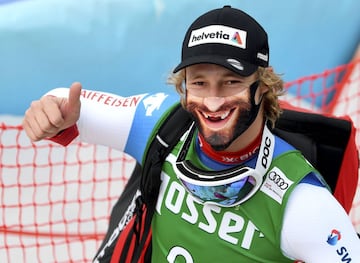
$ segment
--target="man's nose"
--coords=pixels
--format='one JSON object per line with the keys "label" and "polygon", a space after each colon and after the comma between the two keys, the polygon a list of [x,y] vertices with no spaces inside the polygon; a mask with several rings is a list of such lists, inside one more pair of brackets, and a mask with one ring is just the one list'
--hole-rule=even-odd
{"label": "man's nose", "polygon": [[225,103],[225,98],[223,97],[205,97],[203,103],[204,101],[204,104],[210,111],[215,112]]}
{"label": "man's nose", "polygon": [[220,97],[222,96],[221,92],[222,94],[222,89],[221,84],[217,83],[210,83],[209,85],[208,92],[207,96],[210,97]]}

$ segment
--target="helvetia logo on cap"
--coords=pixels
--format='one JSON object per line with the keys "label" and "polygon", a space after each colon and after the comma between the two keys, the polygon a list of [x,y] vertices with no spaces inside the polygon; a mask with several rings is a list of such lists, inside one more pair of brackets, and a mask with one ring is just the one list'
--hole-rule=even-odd
{"label": "helvetia logo on cap", "polygon": [[192,31],[189,40],[188,47],[192,47],[198,45],[204,44],[215,43],[221,44],[230,45],[241,48],[246,49],[246,40],[247,32],[242,30],[226,26],[218,25],[211,25]]}

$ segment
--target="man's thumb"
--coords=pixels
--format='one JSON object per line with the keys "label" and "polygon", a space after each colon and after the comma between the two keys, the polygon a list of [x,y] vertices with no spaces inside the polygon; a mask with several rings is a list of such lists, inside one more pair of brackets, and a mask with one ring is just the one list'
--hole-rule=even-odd
{"label": "man's thumb", "polygon": [[68,106],[70,111],[79,111],[80,105],[80,98],[82,86],[81,83],[77,82],[74,82],[71,86],[69,92],[68,102]]}

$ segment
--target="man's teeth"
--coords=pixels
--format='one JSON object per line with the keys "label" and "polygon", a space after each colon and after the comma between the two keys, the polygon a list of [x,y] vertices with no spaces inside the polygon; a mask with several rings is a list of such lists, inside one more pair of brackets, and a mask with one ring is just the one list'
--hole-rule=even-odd
{"label": "man's teeth", "polygon": [[223,120],[228,117],[230,112],[229,111],[227,112],[222,113],[224,114],[218,115],[208,115],[207,113],[203,112],[203,116],[207,119],[212,118],[221,118]]}
{"label": "man's teeth", "polygon": [[221,115],[221,119],[225,119],[229,114],[229,112],[227,112]]}

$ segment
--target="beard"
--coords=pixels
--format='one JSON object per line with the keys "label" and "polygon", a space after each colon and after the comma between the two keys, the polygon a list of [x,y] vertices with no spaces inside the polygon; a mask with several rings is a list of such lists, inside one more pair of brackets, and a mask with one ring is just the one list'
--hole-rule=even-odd
{"label": "beard", "polygon": [[[239,137],[244,131],[248,129],[249,126],[247,120],[249,119],[251,111],[245,108],[239,110],[239,116],[234,126],[229,132],[225,134],[221,132],[215,132],[206,137],[204,137],[207,143],[215,150],[218,151],[222,151],[229,147],[235,139]],[[202,126],[199,126],[199,132],[204,136]]]}
{"label": "beard", "polygon": [[[192,95],[188,95],[186,108],[192,116],[199,130],[199,132],[207,143],[216,151],[222,151],[229,147],[239,136],[245,132],[254,121],[259,111],[260,105],[262,103],[255,104],[253,93],[246,96],[235,96],[227,97],[225,102],[216,111],[216,113],[210,111],[204,104],[204,98],[196,97]],[[217,129],[212,128],[213,124],[219,123],[227,121],[221,128]],[[227,120],[224,120],[220,117],[222,113],[227,113]]]}

